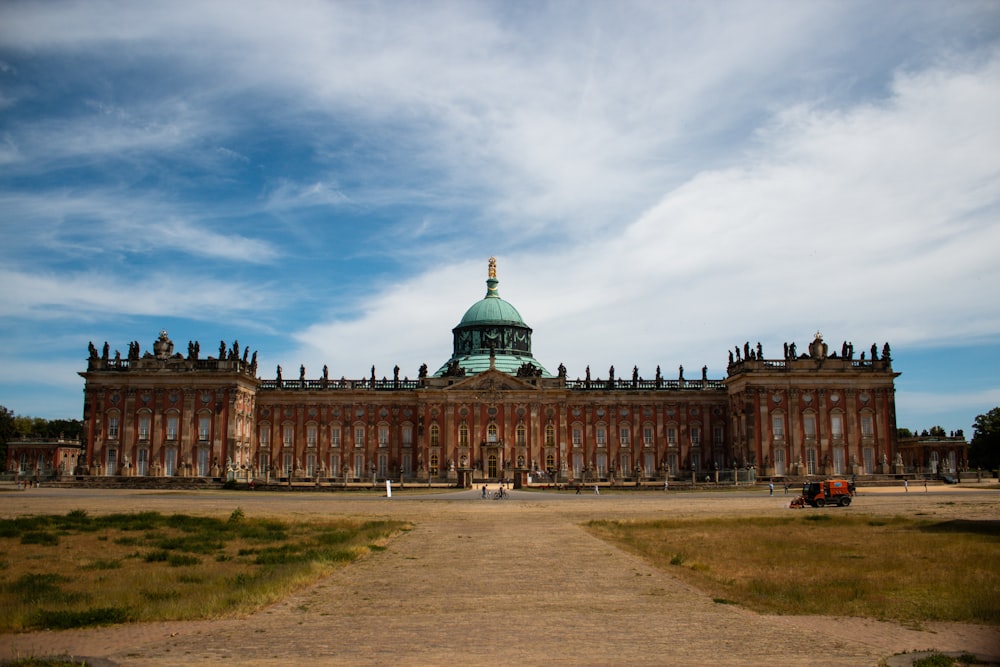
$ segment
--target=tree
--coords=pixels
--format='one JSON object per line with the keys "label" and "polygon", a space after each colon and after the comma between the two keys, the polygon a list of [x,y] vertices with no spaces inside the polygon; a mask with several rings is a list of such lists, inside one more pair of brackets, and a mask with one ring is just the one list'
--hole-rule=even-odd
{"label": "tree", "polygon": [[973,425],[974,431],[969,450],[969,461],[971,466],[978,467],[989,470],[1000,468],[1000,407],[996,407],[985,414],[978,415]]}
{"label": "tree", "polygon": [[6,466],[7,450],[7,442],[17,436],[14,413],[0,404],[0,467]]}

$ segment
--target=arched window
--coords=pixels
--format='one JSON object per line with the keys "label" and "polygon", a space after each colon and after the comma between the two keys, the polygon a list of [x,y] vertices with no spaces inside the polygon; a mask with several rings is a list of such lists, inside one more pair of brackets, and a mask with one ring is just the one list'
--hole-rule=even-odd
{"label": "arched window", "polygon": [[546,470],[555,470],[555,457],[553,452],[547,452],[545,460]]}
{"label": "arched window", "polygon": [[145,410],[139,414],[138,421],[138,440],[142,442],[146,442],[150,440],[150,429],[151,417],[148,410]]}
{"label": "arched window", "polygon": [[117,440],[119,437],[120,422],[118,412],[109,413],[107,417],[107,438],[110,440]]}
{"label": "arched window", "polygon": [[458,436],[459,441],[458,444],[465,447],[469,446],[469,428],[467,424],[463,423],[459,425]]}
{"label": "arched window", "polygon": [[439,458],[437,454],[430,455],[430,466],[429,470],[431,475],[435,477],[438,473],[439,467]]}
{"label": "arched window", "polygon": [[523,423],[519,423],[517,427],[516,432],[517,445],[522,447],[526,445],[526,427]]}
{"label": "arched window", "polygon": [[211,435],[211,425],[212,421],[211,412],[205,411],[198,415],[198,442],[209,442]]}
{"label": "arched window", "polygon": [[545,429],[545,446],[555,446],[555,428],[553,424],[548,424]]}
{"label": "arched window", "polygon": [[487,426],[487,438],[488,442],[495,443],[499,441],[498,434],[498,428],[496,423],[492,422]]}
{"label": "arched window", "polygon": [[440,431],[438,424],[432,424],[429,429],[430,443],[431,446],[435,446],[439,445],[440,441],[439,435]]}

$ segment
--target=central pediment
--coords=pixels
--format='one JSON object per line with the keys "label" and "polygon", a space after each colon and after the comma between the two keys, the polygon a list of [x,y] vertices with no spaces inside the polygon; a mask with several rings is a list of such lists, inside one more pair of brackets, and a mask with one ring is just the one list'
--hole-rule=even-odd
{"label": "central pediment", "polygon": [[537,386],[525,380],[494,369],[491,369],[449,385],[445,390],[450,391],[456,390],[461,391],[494,392],[505,391],[538,390]]}

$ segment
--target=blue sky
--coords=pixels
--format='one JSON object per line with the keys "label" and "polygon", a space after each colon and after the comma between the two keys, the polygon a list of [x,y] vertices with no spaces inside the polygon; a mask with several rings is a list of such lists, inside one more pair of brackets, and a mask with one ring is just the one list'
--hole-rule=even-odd
{"label": "blue sky", "polygon": [[3,2],[0,14],[0,403],[22,415],[79,418],[88,341],[123,351],[136,339],[145,351],[164,328],[183,352],[191,339],[213,355],[221,339],[259,350],[261,376],[273,377],[275,365],[318,378],[325,363],[334,377],[417,373],[420,363],[437,368],[451,355],[451,328],[484,292],[488,257],[498,257],[500,290],[534,329],[534,354],[549,370],[565,363],[570,377],[638,366],[643,377],[708,367],[710,377],[723,377],[729,349],[748,340],[778,357],[786,340],[804,347],[818,329],[836,351],[848,339],[860,350],[889,341],[894,351],[899,426],[965,428],[1000,400],[1000,4],[993,2],[232,2]]}

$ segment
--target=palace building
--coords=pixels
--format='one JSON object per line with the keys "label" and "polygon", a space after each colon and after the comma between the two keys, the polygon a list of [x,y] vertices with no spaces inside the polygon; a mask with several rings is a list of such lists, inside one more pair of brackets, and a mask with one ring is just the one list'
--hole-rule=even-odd
{"label": "palace building", "polygon": [[675,379],[640,377],[638,369],[620,378],[611,367],[606,376],[571,380],[562,364],[553,373],[532,356],[531,330],[515,307],[500,296],[495,260],[490,259],[485,297],[471,305],[453,329],[453,355],[431,374],[424,363],[415,379],[401,378],[398,366],[389,377],[333,378],[325,366],[320,377],[308,377],[303,366],[296,377],[259,378],[257,353],[221,342],[216,356],[202,357],[199,342],[189,342],[186,354],[178,353],[165,330],[144,354],[138,342],[130,343],[127,356],[91,346],[85,381],[83,448],[77,474],[167,477],[223,477],[327,485],[385,480],[466,485],[482,480],[585,482],[629,482],[712,477],[725,480],[780,476],[888,474],[897,458],[893,371],[888,343],[856,358],[851,342],[831,354],[819,333],[800,355],[792,342],[778,358],[766,358],[760,344],[730,350],[726,377],[685,379],[682,368]]}

